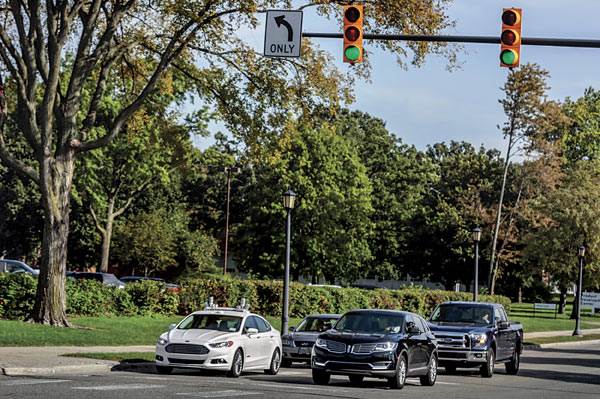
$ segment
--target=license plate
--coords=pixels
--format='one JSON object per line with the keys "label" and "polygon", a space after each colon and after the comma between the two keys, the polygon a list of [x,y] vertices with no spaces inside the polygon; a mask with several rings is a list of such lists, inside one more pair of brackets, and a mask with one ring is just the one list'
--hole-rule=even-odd
{"label": "license plate", "polygon": [[300,348],[299,350],[299,354],[302,355],[309,355],[311,352],[311,348]]}

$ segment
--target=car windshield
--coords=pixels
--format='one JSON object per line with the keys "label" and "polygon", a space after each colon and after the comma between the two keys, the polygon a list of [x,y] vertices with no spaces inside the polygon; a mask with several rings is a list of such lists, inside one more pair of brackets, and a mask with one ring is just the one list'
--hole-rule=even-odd
{"label": "car windshield", "polygon": [[322,332],[331,329],[337,320],[337,318],[323,318],[309,317],[304,320],[298,327],[296,330],[298,332]]}
{"label": "car windshield", "polygon": [[431,322],[438,323],[463,324],[479,325],[483,326],[492,324],[492,308],[484,306],[460,305],[452,304],[450,305],[442,305],[436,308],[431,318]]}
{"label": "car windshield", "polygon": [[194,329],[202,329],[219,331],[230,332],[235,332],[239,331],[242,319],[241,317],[224,315],[219,315],[197,314],[195,315],[191,315],[182,321],[182,323],[176,328],[185,330]]}
{"label": "car windshield", "polygon": [[110,274],[106,273],[108,274],[104,274],[104,282],[113,284],[116,283],[121,283],[120,280],[118,280],[114,274]]}
{"label": "car windshield", "polygon": [[399,333],[401,331],[404,320],[404,315],[373,313],[348,313],[342,317],[334,327],[337,331],[345,332],[379,334]]}

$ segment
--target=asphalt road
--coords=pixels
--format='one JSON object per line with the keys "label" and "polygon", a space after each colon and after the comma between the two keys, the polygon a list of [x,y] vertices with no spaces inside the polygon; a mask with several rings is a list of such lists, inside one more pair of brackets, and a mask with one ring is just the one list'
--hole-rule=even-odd
{"label": "asphalt road", "polygon": [[229,379],[222,375],[182,371],[170,376],[132,372],[114,372],[105,375],[87,376],[64,376],[32,378],[0,376],[0,398],[125,398],[129,399],[178,398],[283,398],[287,399],[304,398],[392,398],[412,396],[429,399],[440,398],[475,398],[479,399],[512,398],[542,399],[559,398],[598,398],[600,390],[600,344],[528,351],[524,354],[519,376],[505,375],[502,365],[498,367],[496,375],[490,379],[483,379],[474,373],[466,372],[455,375],[445,375],[442,371],[434,388],[420,386],[417,380],[411,379],[402,391],[389,390],[383,380],[366,379],[362,387],[351,387],[345,377],[334,377],[330,385],[324,387],[312,385],[309,368],[298,367],[283,370],[275,377],[256,373],[246,374],[238,379]]}

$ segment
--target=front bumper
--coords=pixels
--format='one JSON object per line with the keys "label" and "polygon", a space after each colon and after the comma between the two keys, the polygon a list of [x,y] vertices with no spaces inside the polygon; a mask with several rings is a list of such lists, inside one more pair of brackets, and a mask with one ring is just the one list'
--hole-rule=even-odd
{"label": "front bumper", "polygon": [[230,369],[236,349],[235,347],[225,348],[210,348],[208,353],[203,355],[178,353],[170,353],[165,351],[165,346],[156,345],[155,364],[159,366],[163,366],[185,368],[222,370],[225,371]]}
{"label": "front bumper", "polygon": [[482,350],[470,349],[472,350],[467,349],[463,350],[459,349],[452,349],[438,348],[438,360],[441,365],[446,364],[453,365],[451,364],[457,365],[461,364],[465,365],[474,364],[480,364],[487,363],[487,350],[483,349]]}
{"label": "front bumper", "polygon": [[311,368],[325,371],[331,374],[342,375],[360,375],[381,378],[390,378],[394,376],[396,372],[396,356],[395,351],[363,355],[348,353],[333,353],[314,346],[311,359]]}
{"label": "front bumper", "polygon": [[311,355],[312,347],[299,347],[283,346],[283,359],[293,361],[299,361],[306,362],[310,361]]}

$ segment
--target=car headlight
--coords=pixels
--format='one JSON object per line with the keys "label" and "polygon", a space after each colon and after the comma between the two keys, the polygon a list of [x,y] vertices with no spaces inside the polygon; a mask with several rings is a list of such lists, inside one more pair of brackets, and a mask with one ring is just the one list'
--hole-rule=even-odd
{"label": "car headlight", "polygon": [[210,347],[215,348],[224,348],[233,346],[234,342],[232,341],[222,341],[224,342],[210,343],[209,345]]}
{"label": "car headlight", "polygon": [[163,346],[167,344],[168,344],[168,339],[161,337],[160,336],[157,342],[157,344]]}
{"label": "car headlight", "polygon": [[294,346],[293,341],[292,339],[287,338],[283,338],[282,341],[282,345],[285,346]]}
{"label": "car headlight", "polygon": [[326,340],[319,338],[318,338],[315,343],[315,346],[322,348],[327,348],[327,345]]}
{"label": "car headlight", "polygon": [[383,343],[379,343],[375,344],[375,346],[373,350],[375,352],[386,352],[391,351],[396,349],[398,344],[394,342],[381,342]]}
{"label": "car headlight", "polygon": [[480,346],[484,345],[487,341],[487,335],[484,333],[470,333],[469,336],[471,340],[472,344],[472,346]]}

